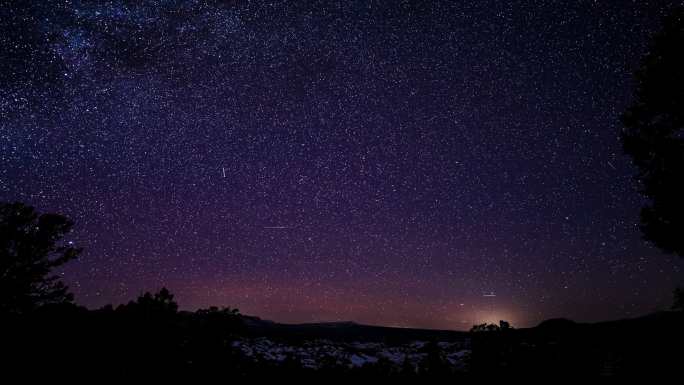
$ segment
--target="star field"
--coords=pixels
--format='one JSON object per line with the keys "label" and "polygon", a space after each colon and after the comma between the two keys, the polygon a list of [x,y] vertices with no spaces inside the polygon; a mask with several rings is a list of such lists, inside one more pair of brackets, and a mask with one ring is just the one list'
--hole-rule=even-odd
{"label": "star field", "polygon": [[672,288],[682,279],[681,262],[642,242],[638,227],[640,199],[632,179],[635,171],[619,146],[619,116],[631,99],[632,73],[669,6],[661,2],[476,2],[466,5],[449,2],[320,2],[122,1],[49,1],[32,4],[2,3],[0,98],[0,200],[22,200],[42,211],[58,211],[77,223],[70,240],[86,251],[61,272],[81,304],[91,307],[126,302],[144,291],[167,286],[184,309],[230,304],[245,313],[284,322],[348,320],[384,325],[465,329],[475,323],[509,320],[516,326],[530,326],[546,318],[563,317],[586,321],[634,316],[669,306]]}

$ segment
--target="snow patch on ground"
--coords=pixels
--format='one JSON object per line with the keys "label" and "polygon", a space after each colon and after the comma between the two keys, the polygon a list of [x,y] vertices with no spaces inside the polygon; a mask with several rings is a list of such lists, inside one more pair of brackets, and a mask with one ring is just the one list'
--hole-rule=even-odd
{"label": "snow patch on ground", "polygon": [[316,369],[328,365],[345,366],[349,368],[358,368],[370,364],[375,364],[382,360],[388,362],[398,368],[407,365],[414,368],[418,367],[428,356],[426,349],[431,348],[437,348],[441,357],[456,370],[466,370],[470,354],[468,341],[460,342],[438,342],[432,345],[425,341],[415,341],[405,344],[388,344],[373,342],[335,342],[327,340],[313,340],[304,342],[300,344],[291,344],[273,341],[267,338],[261,338],[249,339],[245,338],[233,342],[232,346],[246,357],[258,361],[281,363],[289,359],[294,361],[307,368]]}

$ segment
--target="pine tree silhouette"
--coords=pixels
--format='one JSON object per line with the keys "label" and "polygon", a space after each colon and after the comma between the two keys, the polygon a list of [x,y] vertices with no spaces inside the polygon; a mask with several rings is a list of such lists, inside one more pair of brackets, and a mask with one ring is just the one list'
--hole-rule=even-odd
{"label": "pine tree silhouette", "polygon": [[61,281],[59,276],[51,274],[54,269],[77,257],[81,250],[61,241],[70,231],[74,222],[59,214],[39,214],[30,206],[20,203],[1,203],[0,208],[0,313],[24,314],[44,305],[72,302],[74,296],[68,292],[68,287]]}
{"label": "pine tree silhouette", "polygon": [[654,37],[650,50],[636,74],[637,86],[634,103],[622,116],[624,127],[621,137],[625,152],[631,156],[639,171],[638,178],[642,194],[649,199],[649,203],[641,210],[641,228],[644,238],[667,253],[674,253],[684,257],[684,210],[684,126],[684,35],[684,8],[679,8],[665,20],[663,30]]}

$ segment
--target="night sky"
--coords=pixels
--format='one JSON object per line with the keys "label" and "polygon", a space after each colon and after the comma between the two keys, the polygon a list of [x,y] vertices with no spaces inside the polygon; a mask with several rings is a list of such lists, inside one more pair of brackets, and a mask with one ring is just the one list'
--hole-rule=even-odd
{"label": "night sky", "polygon": [[648,1],[427,2],[325,1],[321,2],[159,1],[0,1],[0,201],[24,201],[40,210],[64,213],[76,222],[69,240],[85,252],[61,271],[80,304],[93,308],[130,301],[144,291],[168,287],[187,311],[211,305],[238,307],[244,313],[283,322],[354,321],[381,325],[465,329],[476,323],[504,319],[521,328],[555,316],[590,321],[636,316],[670,306],[672,289],[683,280],[683,262],[644,243],[638,228],[641,200],[632,177],[637,173],[621,150],[619,116],[631,101],[633,72],[669,6]]}

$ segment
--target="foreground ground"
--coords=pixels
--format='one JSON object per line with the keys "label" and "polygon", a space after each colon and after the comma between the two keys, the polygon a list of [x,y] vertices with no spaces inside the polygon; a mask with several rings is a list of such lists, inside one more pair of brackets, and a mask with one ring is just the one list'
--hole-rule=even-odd
{"label": "foreground ground", "polygon": [[522,375],[554,378],[560,374],[571,377],[678,374],[684,333],[684,312],[662,312],[639,318],[592,324],[580,324],[565,320],[551,320],[529,329],[477,332],[473,333],[375,327],[351,323],[284,325],[217,311],[192,313],[182,312],[157,313],[149,311],[110,309],[92,311],[69,306],[52,309],[44,309],[30,316],[3,318],[2,323],[2,340],[5,368],[86,368],[109,371],[162,370],[168,374],[199,370],[210,373],[226,373],[233,377],[265,377],[304,376],[337,378],[342,377],[470,377]]}

